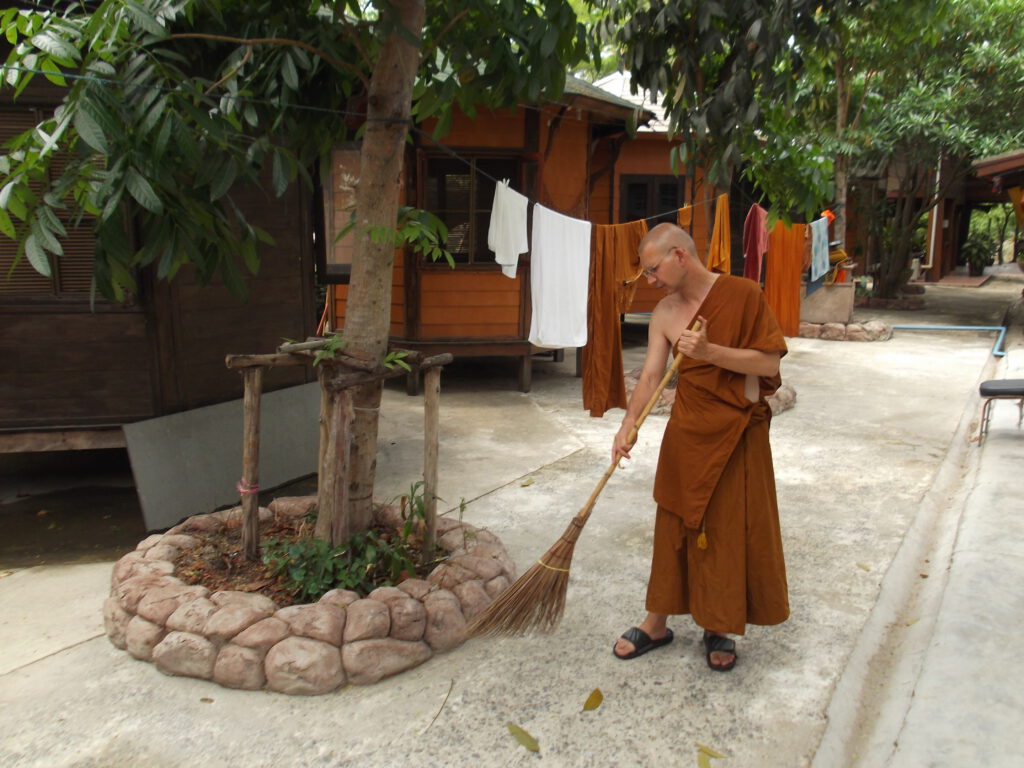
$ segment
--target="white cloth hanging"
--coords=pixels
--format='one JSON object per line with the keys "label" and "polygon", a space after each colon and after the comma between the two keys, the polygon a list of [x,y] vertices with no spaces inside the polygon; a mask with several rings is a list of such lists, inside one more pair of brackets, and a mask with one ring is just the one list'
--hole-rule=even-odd
{"label": "white cloth hanging", "polygon": [[495,261],[501,266],[503,275],[515,279],[519,256],[529,249],[527,234],[527,216],[528,198],[508,187],[508,179],[498,182],[495,186],[495,193],[491,211],[488,235],[488,248],[495,253]]}
{"label": "white cloth hanging", "polygon": [[830,269],[830,264],[828,242],[828,231],[829,221],[825,216],[810,223],[810,227],[812,240],[811,245],[812,254],[811,263],[811,281],[816,281],[825,275]]}
{"label": "white cloth hanging", "polygon": [[532,317],[529,339],[536,346],[553,348],[580,347],[587,343],[587,306],[590,258],[591,223],[563,215],[536,204],[533,209],[531,264]]}

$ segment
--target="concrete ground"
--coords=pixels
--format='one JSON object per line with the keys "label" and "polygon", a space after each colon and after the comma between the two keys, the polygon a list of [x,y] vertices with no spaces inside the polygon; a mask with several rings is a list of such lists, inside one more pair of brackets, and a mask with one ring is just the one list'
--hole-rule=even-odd
{"label": "concrete ground", "polygon": [[[1024,333],[1017,318],[1004,359],[992,356],[994,332],[899,331],[887,342],[857,344],[792,338],[782,374],[797,390],[797,405],[774,420],[772,435],[792,608],[792,618],[778,627],[753,627],[738,641],[739,663],[726,675],[705,666],[697,629],[686,616],[671,620],[675,643],[625,663],[610,654],[615,637],[642,618],[654,510],[650,492],[664,416],[649,417],[628,467],[613,474],[576,548],[565,618],[552,636],[475,640],[393,679],[316,698],[236,691],[191,679],[172,678],[112,647],[103,635],[100,607],[109,587],[110,562],[12,569],[0,581],[0,766],[361,766],[610,766],[694,765],[702,744],[727,756],[726,766],[1017,766],[1024,758],[1018,723],[1024,707],[1024,674],[1013,650],[1024,620],[1020,585],[1024,548],[1020,494],[1015,479],[1024,451],[1013,403],[997,402],[988,439],[976,443],[981,379],[1024,376]],[[593,420],[582,409],[572,355],[561,363],[537,361],[531,394],[515,393],[512,363],[452,365],[442,375],[441,495],[453,515],[465,500],[464,518],[499,535],[522,570],[553,543],[605,470],[621,411]],[[997,325],[1024,285],[1024,276],[1006,273],[977,288],[928,287],[925,310],[909,313],[858,312],[856,319],[927,325]],[[422,470],[422,404],[396,386],[387,392],[382,414],[379,497],[407,491]],[[514,722],[539,740],[541,756],[525,751],[505,729]],[[627,333],[626,370],[642,361],[642,326]],[[600,709],[584,713],[581,706],[595,687],[605,695]]]}

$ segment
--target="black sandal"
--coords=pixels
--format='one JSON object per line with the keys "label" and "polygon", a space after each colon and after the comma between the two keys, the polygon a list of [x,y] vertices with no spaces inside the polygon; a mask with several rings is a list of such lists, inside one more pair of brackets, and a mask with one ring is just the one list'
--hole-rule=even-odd
{"label": "black sandal", "polygon": [[[734,640],[720,635],[705,632],[703,640],[706,651],[706,660],[709,667],[713,670],[723,672],[731,670],[734,666],[738,657],[736,653],[736,646]],[[733,660],[727,664],[719,665],[714,664],[711,659],[711,654],[716,652],[730,654],[733,656]]]}
{"label": "black sandal", "polygon": [[644,654],[651,650],[661,647],[670,643],[673,639],[673,633],[671,629],[666,629],[666,633],[663,637],[653,641],[648,634],[637,627],[632,627],[620,636],[634,645],[634,650],[628,654],[624,655],[620,655],[616,653],[613,646],[613,655],[618,659],[623,660],[627,660],[635,658]]}

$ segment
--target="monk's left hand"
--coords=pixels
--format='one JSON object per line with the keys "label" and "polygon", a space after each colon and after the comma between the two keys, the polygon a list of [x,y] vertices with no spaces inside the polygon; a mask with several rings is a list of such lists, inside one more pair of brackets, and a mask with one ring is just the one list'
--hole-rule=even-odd
{"label": "monk's left hand", "polygon": [[697,316],[701,324],[699,330],[684,330],[677,340],[676,349],[691,359],[702,360],[707,359],[708,351],[708,344],[707,333],[708,325],[706,319],[701,316]]}

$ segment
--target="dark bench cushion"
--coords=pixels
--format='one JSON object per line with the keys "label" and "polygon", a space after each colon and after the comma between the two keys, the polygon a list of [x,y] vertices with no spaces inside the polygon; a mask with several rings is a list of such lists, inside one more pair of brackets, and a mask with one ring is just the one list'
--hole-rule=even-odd
{"label": "dark bench cushion", "polygon": [[1006,379],[1002,380],[991,380],[985,381],[980,384],[979,390],[982,397],[1024,397],[1024,379]]}

